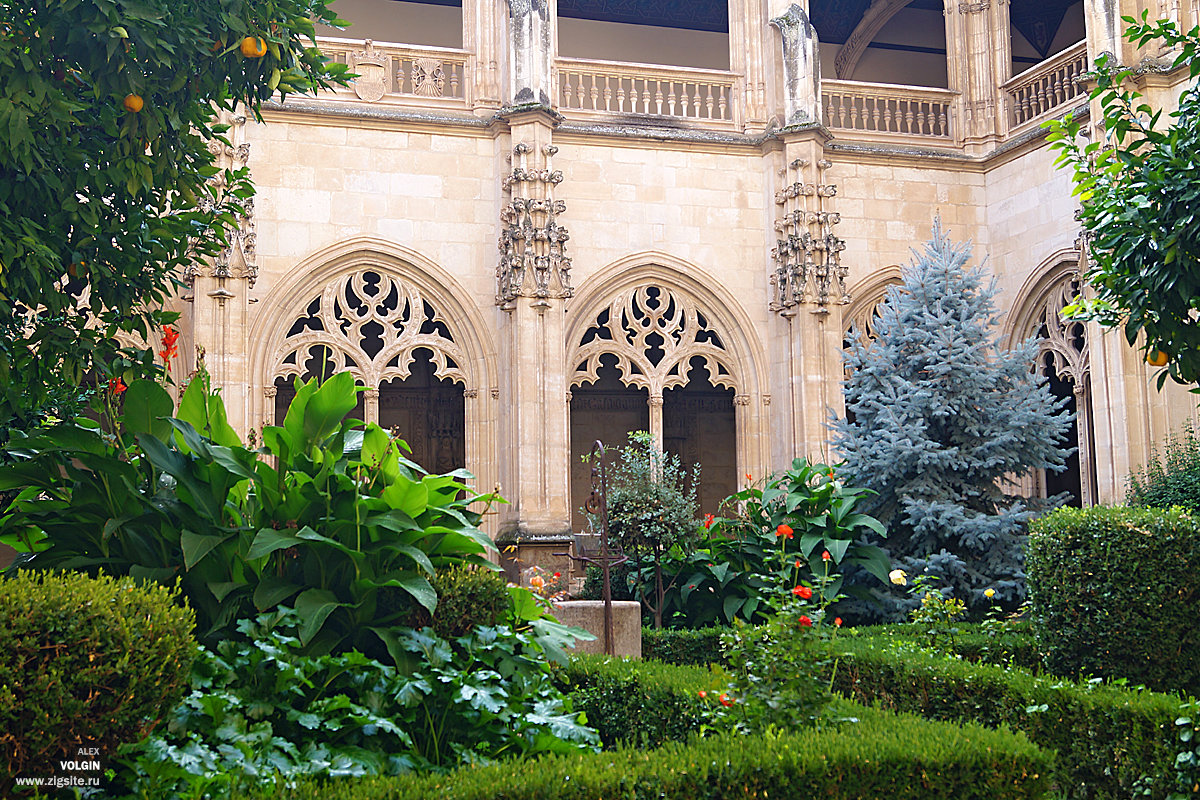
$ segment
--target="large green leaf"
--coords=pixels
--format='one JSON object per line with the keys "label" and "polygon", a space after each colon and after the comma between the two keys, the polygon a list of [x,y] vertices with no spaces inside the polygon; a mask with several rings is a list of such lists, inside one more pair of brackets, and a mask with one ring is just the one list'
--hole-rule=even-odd
{"label": "large green leaf", "polygon": [[357,395],[353,375],[348,372],[340,372],[325,380],[312,395],[304,409],[303,420],[303,431],[308,442],[312,444],[320,443],[339,430],[342,419],[357,406]]}
{"label": "large green leaf", "polygon": [[255,536],[246,555],[246,559],[253,560],[258,559],[277,551],[301,544],[302,540],[297,537],[294,529],[277,530],[270,528],[264,528],[259,530]]}
{"label": "large green leaf", "polygon": [[165,439],[171,429],[166,419],[171,416],[174,409],[173,401],[164,388],[156,382],[148,379],[141,379],[131,382],[123,395],[123,411],[121,419],[126,433],[132,435],[147,434],[160,440]]}
{"label": "large green leaf", "polygon": [[254,606],[261,612],[266,611],[275,607],[300,591],[301,587],[284,578],[272,575],[264,575],[255,590],[253,596]]}
{"label": "large green leaf", "polygon": [[229,539],[230,535],[208,535],[198,534],[189,530],[183,530],[180,536],[180,543],[184,559],[185,568],[190,570],[215,548]]}
{"label": "large green leaf", "polygon": [[382,492],[381,496],[392,508],[402,512],[415,519],[427,510],[429,502],[429,490],[423,482],[414,482],[403,476],[398,476],[395,481]]}
{"label": "large green leaf", "polygon": [[296,598],[295,611],[304,621],[299,632],[299,637],[303,645],[308,645],[318,633],[331,613],[345,604],[338,601],[336,595],[326,589],[311,588],[305,591]]}
{"label": "large green leaf", "polygon": [[241,440],[228,422],[223,401],[219,394],[210,390],[205,380],[192,380],[181,398],[177,418],[188,423],[197,431],[215,443],[228,447],[241,446]]}

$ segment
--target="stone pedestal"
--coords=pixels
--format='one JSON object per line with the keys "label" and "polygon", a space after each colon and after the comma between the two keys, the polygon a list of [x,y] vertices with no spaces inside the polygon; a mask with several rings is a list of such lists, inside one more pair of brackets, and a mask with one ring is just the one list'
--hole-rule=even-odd
{"label": "stone pedestal", "polygon": [[572,563],[565,554],[570,553],[573,539],[569,534],[553,533],[542,534],[516,531],[501,534],[495,542],[500,555],[500,564],[508,581],[517,584],[522,584],[521,574],[532,567],[541,567],[549,576],[557,572],[567,576],[570,572]]}
{"label": "stone pedestal", "polygon": [[[585,653],[604,654],[604,601],[579,600],[556,603],[554,614],[561,623],[584,628],[596,636],[596,640],[576,643],[576,652]],[[613,601],[614,639],[614,654],[623,657],[641,658],[641,604],[635,601]]]}

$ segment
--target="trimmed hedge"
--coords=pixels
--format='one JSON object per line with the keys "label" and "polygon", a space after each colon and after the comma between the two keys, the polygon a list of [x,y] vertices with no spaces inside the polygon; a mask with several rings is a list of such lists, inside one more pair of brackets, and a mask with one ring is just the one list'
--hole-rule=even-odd
{"label": "trimmed hedge", "polygon": [[6,796],[12,780],[33,771],[45,776],[64,758],[74,758],[82,746],[98,748],[101,756],[111,756],[117,745],[139,740],[182,698],[196,651],[193,611],[176,603],[174,592],[156,584],[141,584],[129,578],[91,577],[78,573],[57,574],[21,571],[0,582],[0,796]]}
{"label": "trimmed hedge", "polygon": [[730,629],[723,627],[712,627],[696,629],[657,629],[645,627],[642,632],[642,657],[676,665],[691,665],[702,666],[722,661],[720,639],[721,635]]}
{"label": "trimmed hedge", "polygon": [[1177,697],[1091,683],[1079,684],[986,664],[975,664],[872,638],[846,637],[830,644],[830,651],[838,655],[833,688],[855,699],[877,700],[887,707],[939,720],[972,720],[990,726],[1007,726],[1025,732],[1035,744],[1058,752],[1053,775],[1060,794],[1068,798],[1128,798],[1144,774],[1155,797],[1165,796],[1165,787],[1173,783],[1176,751],[1174,724],[1181,704]]}
{"label": "trimmed hedge", "polygon": [[705,718],[706,703],[698,697],[698,691],[724,687],[729,678],[718,670],[674,666],[657,662],[615,659],[600,655],[581,655],[572,659],[568,666],[554,669],[555,680],[561,690],[570,694],[574,710],[585,712],[589,725],[597,730],[605,750],[619,746],[656,747],[671,741],[684,741],[694,732],[698,731]]}
{"label": "trimmed hedge", "polygon": [[800,732],[763,736],[719,735],[685,744],[672,743],[653,751],[624,750],[511,762],[464,769],[442,776],[383,778],[312,783],[249,795],[255,798],[343,800],[545,800],[728,800],[750,798],[841,798],[886,797],[890,800],[1012,800],[1043,797],[1048,790],[1051,757],[1021,735],[974,725],[956,726],[887,713],[843,702],[837,705],[844,721]]}
{"label": "trimmed hedge", "polygon": [[1118,677],[1162,691],[1200,692],[1200,522],[1200,518],[1179,509],[1099,507],[1084,509],[1061,509],[1031,524],[1026,566],[1032,599],[1037,642],[1048,670],[1058,675]]}

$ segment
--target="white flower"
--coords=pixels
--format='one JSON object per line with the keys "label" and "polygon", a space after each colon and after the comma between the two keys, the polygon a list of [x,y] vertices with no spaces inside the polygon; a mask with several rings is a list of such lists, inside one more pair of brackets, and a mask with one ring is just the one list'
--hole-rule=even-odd
{"label": "white flower", "polygon": [[907,575],[905,571],[901,569],[894,569],[889,574],[889,579],[891,583],[900,586],[907,586]]}

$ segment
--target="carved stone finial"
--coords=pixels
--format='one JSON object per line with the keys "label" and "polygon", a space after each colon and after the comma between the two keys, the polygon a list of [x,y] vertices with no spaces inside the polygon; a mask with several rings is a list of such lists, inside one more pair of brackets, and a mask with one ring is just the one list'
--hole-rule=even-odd
{"label": "carved stone finial", "polygon": [[552,80],[552,26],[550,17],[549,0],[509,0],[509,21],[510,47],[509,70],[511,101],[514,105],[539,104],[545,106],[551,106],[550,96]]}
{"label": "carved stone finial", "polygon": [[789,126],[821,122],[821,104],[819,46],[818,35],[808,16],[800,6],[794,3],[781,16],[771,19],[770,24],[779,29],[782,39],[785,106],[785,126]]}

